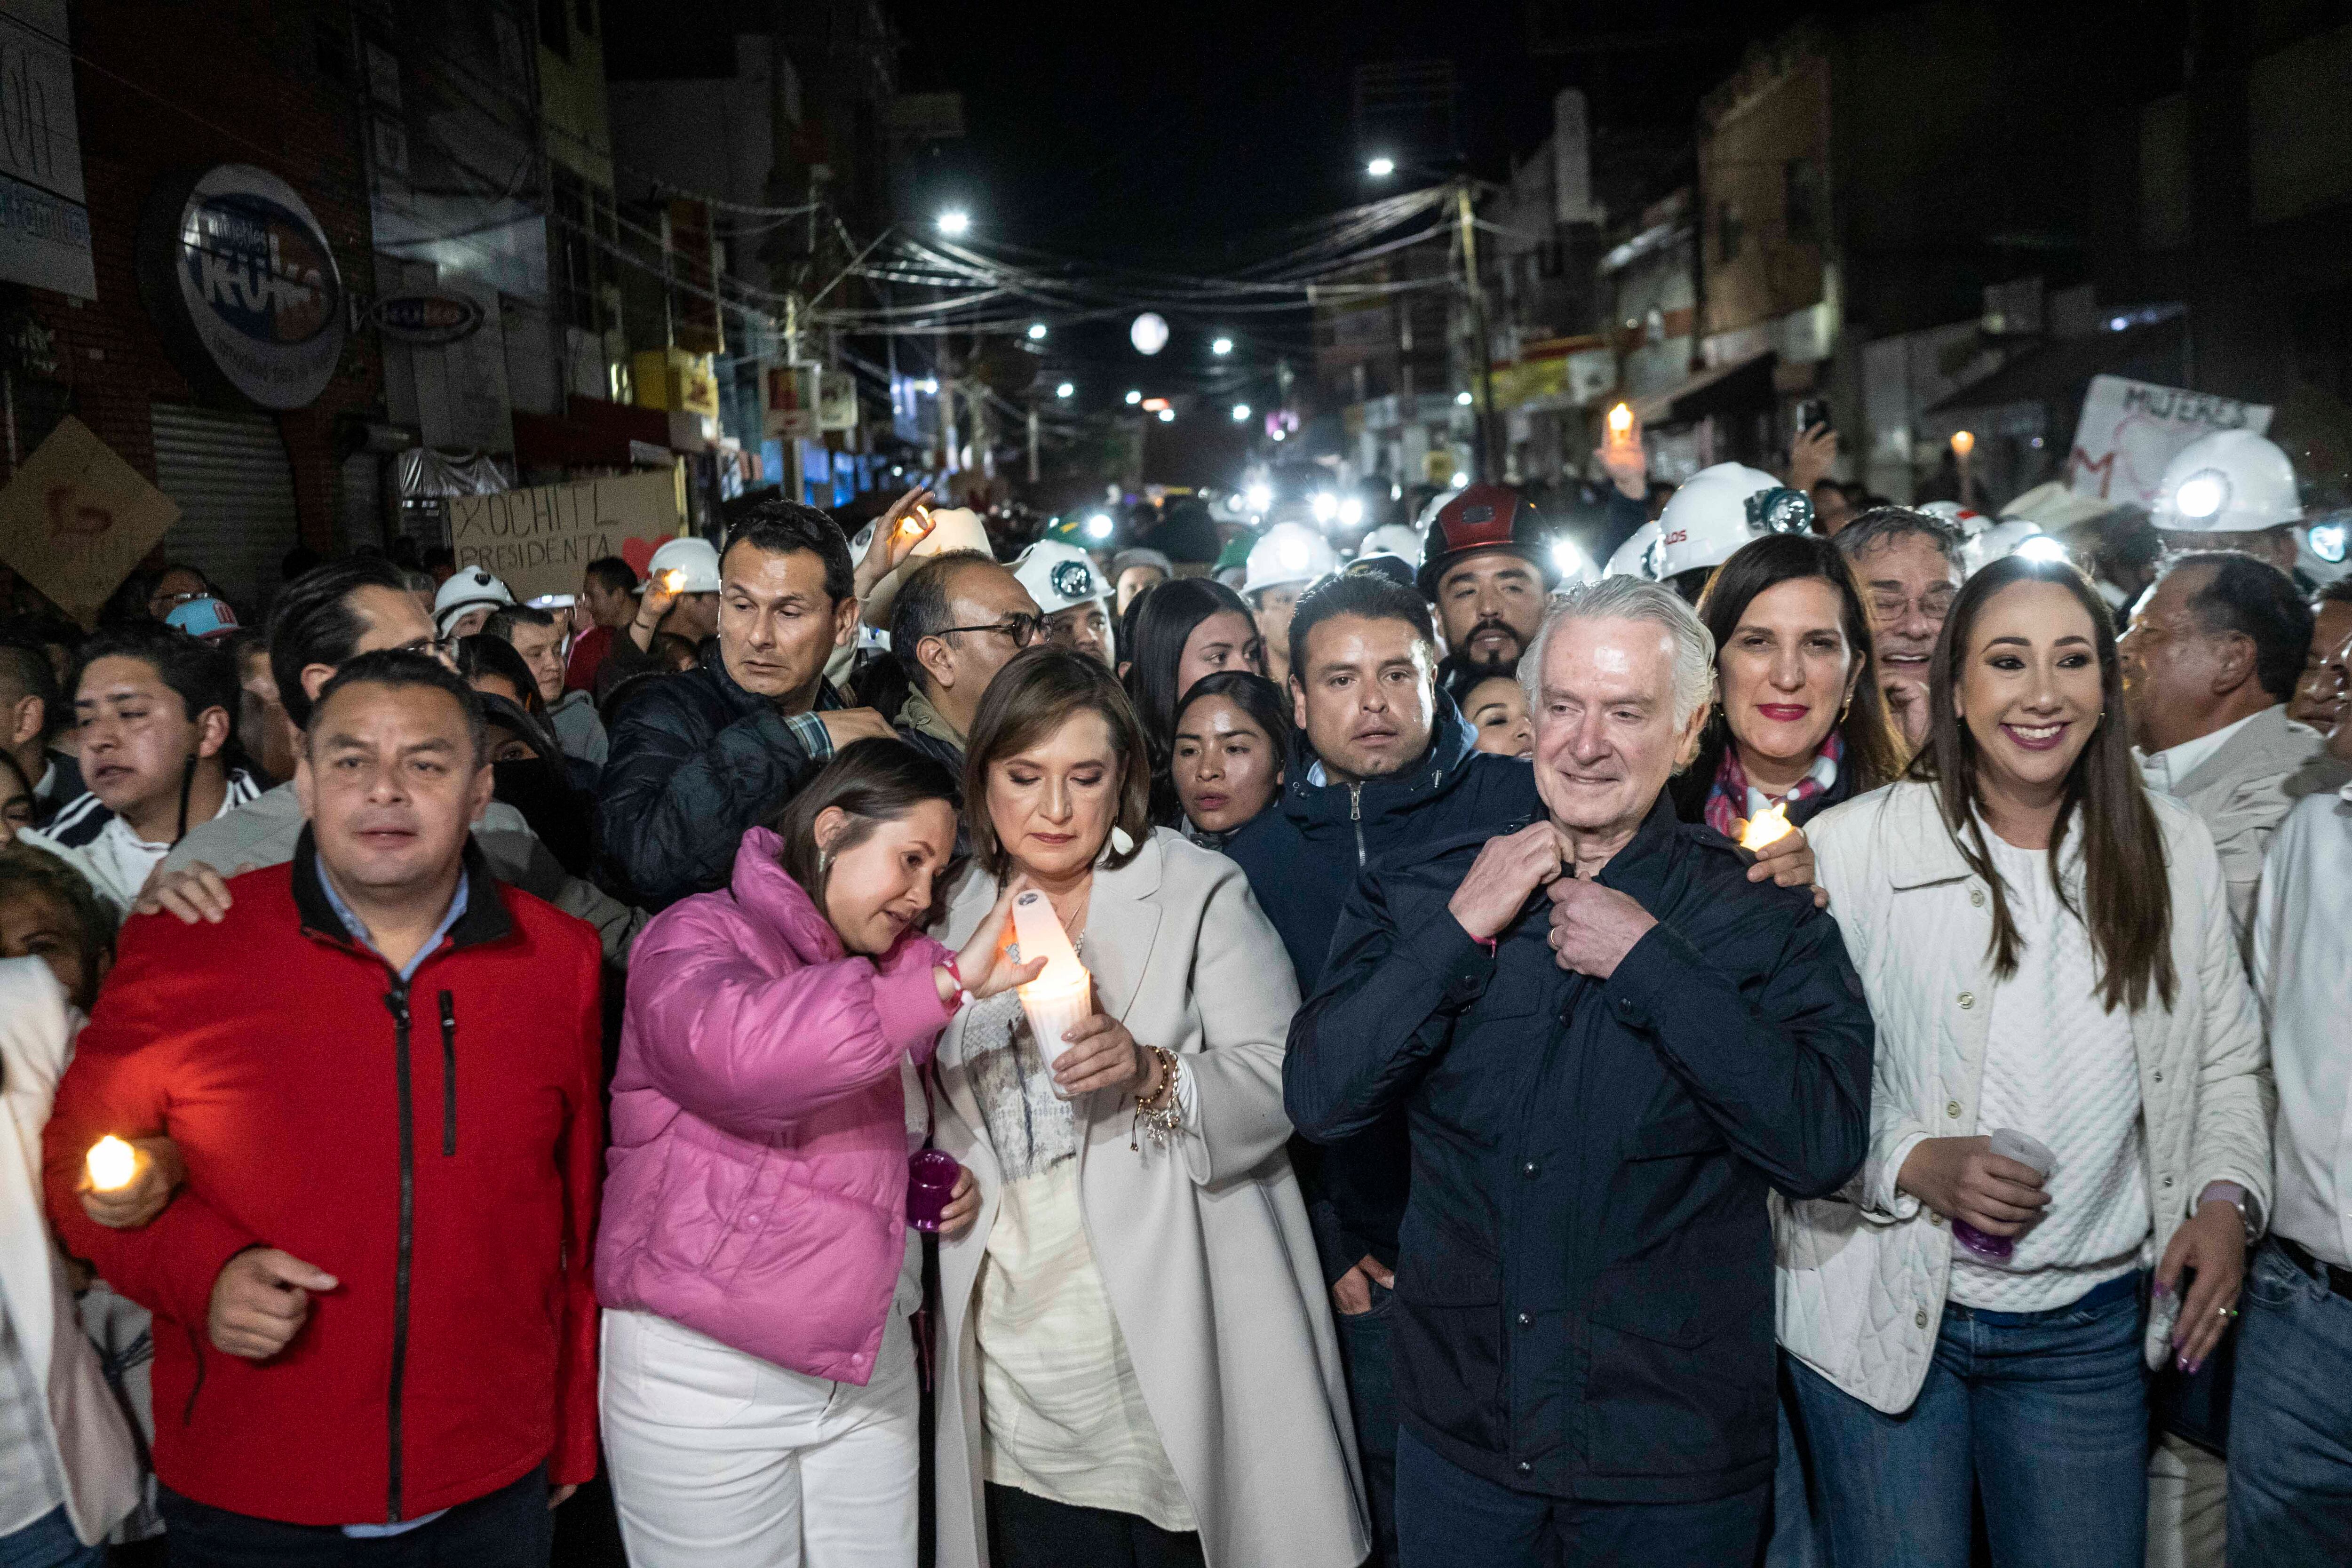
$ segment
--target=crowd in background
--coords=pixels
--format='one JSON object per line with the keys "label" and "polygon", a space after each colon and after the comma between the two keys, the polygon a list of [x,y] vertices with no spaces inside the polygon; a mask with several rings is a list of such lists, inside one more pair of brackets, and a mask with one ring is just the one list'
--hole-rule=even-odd
{"label": "crowd in background", "polygon": [[2352,587],[2295,578],[2292,518],[2158,514],[2168,552],[2130,584],[2047,550],[1992,550],[1983,519],[1831,497],[1818,431],[1780,477],[1723,464],[1654,501],[1640,461],[1609,461],[1617,570],[1570,572],[1523,496],[1482,483],[1443,496],[1416,538],[1343,562],[1307,524],[1278,520],[1223,574],[1049,538],[1001,563],[978,520],[910,490],[854,541],[824,512],[775,500],[530,603],[479,565],[301,559],[255,628],[184,564],[137,573],[92,628],[30,617],[0,637],[0,1564],[178,1563],[544,1563],[584,1482],[639,1568],[772,1564],[2323,1564],[2352,1556]]}

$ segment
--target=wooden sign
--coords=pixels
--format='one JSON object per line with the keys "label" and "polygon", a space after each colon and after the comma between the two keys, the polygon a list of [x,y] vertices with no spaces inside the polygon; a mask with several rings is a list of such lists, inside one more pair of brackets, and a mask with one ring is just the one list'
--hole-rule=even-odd
{"label": "wooden sign", "polygon": [[677,534],[680,525],[675,472],[662,471],[451,499],[447,504],[451,542],[459,567],[479,564],[506,584],[520,602],[544,594],[576,593],[587,563],[606,555],[633,558],[632,541],[645,552]]}
{"label": "wooden sign", "polygon": [[178,518],[181,509],[75,417],[68,415],[23,465],[0,495],[0,559],[87,626],[94,625],[98,610]]}

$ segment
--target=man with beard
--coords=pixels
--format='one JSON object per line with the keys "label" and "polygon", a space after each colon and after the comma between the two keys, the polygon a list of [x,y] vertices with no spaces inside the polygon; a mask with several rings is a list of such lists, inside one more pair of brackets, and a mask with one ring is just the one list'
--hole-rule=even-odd
{"label": "man with beard", "polygon": [[1509,673],[1543,617],[1549,593],[1559,578],[1538,516],[1513,489],[1480,482],[1467,487],[1438,510],[1425,535],[1417,586],[1435,608],[1450,663],[1497,673]]}

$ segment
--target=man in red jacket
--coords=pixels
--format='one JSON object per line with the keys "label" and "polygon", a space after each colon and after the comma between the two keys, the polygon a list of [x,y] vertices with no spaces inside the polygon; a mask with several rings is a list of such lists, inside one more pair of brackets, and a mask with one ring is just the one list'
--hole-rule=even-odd
{"label": "man in red jacket", "polygon": [[[355,658],[318,694],[299,761],[297,784],[309,823],[292,863],[242,876],[222,922],[133,918],[45,1135],[48,1206],[68,1248],[156,1315],[154,1458],[176,1568],[419,1562],[546,1568],[551,1507],[593,1472],[596,1403],[591,1237],[600,1157],[597,939],[590,927],[495,880],[467,835],[491,790],[479,706],[460,681],[430,658],[388,651]],[[111,1231],[86,1221],[75,1194],[87,1150],[104,1133],[176,1139],[187,1184],[146,1228]]]}

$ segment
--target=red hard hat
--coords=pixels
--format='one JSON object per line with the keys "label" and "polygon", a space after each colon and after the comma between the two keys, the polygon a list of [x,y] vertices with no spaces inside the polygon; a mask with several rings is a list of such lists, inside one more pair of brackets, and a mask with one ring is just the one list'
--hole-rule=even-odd
{"label": "red hard hat", "polygon": [[1424,538],[1417,584],[1425,599],[1435,601],[1439,576],[1449,563],[1465,554],[1501,550],[1520,556],[1538,570],[1548,589],[1557,584],[1558,569],[1547,547],[1542,525],[1537,512],[1509,486],[1482,482],[1469,485],[1440,509],[1431,521]]}

